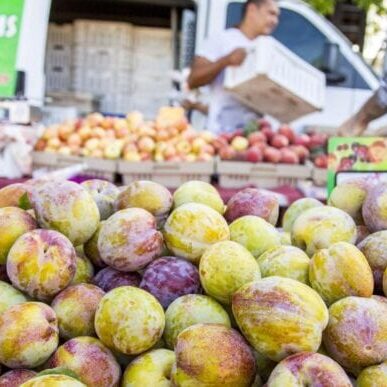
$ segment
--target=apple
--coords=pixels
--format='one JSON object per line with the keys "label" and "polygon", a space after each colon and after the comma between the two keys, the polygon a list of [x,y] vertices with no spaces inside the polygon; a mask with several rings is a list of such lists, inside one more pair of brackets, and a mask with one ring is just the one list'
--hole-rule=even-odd
{"label": "apple", "polygon": [[270,123],[269,125],[265,125],[261,128],[261,132],[265,135],[268,140],[270,141],[274,135],[275,134],[271,127]]}
{"label": "apple", "polygon": [[101,113],[92,113],[88,115],[87,115],[85,119],[85,120],[90,126],[94,126],[101,125],[99,124],[103,121],[104,117]]}
{"label": "apple", "polygon": [[264,160],[271,163],[279,163],[281,159],[282,155],[281,156],[281,151],[275,148],[271,147],[267,147],[264,151],[263,156],[264,156]]}
{"label": "apple", "polygon": [[218,151],[223,148],[227,146],[228,146],[228,142],[224,137],[220,136],[217,137],[217,138],[213,140],[212,144],[214,148]]}
{"label": "apple", "polygon": [[278,131],[279,134],[285,136],[289,141],[289,143],[293,143],[295,139],[295,135],[296,137],[294,130],[289,126],[285,124],[281,125]]}
{"label": "apple", "polygon": [[150,153],[154,151],[156,146],[155,142],[152,138],[148,137],[141,137],[138,142],[138,148],[140,152],[146,152]]}
{"label": "apple", "polygon": [[114,118],[112,117],[104,117],[101,123],[100,124],[101,127],[106,130],[110,129],[114,127]]}
{"label": "apple", "polygon": [[279,134],[275,134],[272,138],[270,142],[271,146],[276,147],[274,148],[280,149],[288,146],[289,145],[289,141],[287,137],[283,135]]}
{"label": "apple", "polygon": [[[176,151],[180,154],[187,154],[191,152],[191,147],[190,143],[186,140],[182,139],[183,140],[179,140],[176,145]],[[192,148],[193,150],[193,146],[192,144]]]}
{"label": "apple", "polygon": [[52,137],[54,138],[50,138],[47,142],[47,146],[55,150],[59,148],[61,144],[60,140],[58,138]]}
{"label": "apple", "polygon": [[91,151],[95,149],[99,148],[100,143],[98,139],[94,138],[90,138],[92,139],[87,140],[85,144],[85,148]]}
{"label": "apple", "polygon": [[310,148],[324,147],[326,144],[328,140],[328,138],[327,134],[323,133],[314,133],[310,138]]}
{"label": "apple", "polygon": [[258,147],[252,146],[252,147],[248,149],[246,155],[246,159],[248,162],[257,163],[262,161],[263,160],[263,156],[262,152]]}
{"label": "apple", "polygon": [[289,149],[293,150],[296,153],[300,160],[300,162],[304,162],[309,158],[310,154],[309,150],[304,146],[302,145],[292,145]]}
{"label": "apple", "polygon": [[262,132],[253,132],[248,136],[248,140],[250,145],[254,145],[257,143],[267,143],[267,139],[266,135]]}
{"label": "apple", "polygon": [[[130,151],[124,151],[123,155],[123,159],[127,161],[133,162],[137,162],[141,161],[141,157],[138,151],[134,151],[128,150]],[[155,159],[157,162],[156,158]]]}
{"label": "apple", "polygon": [[236,153],[235,149],[230,146],[225,146],[219,150],[219,155],[222,160],[232,160],[236,157]]}
{"label": "apple", "polygon": [[90,127],[88,126],[83,126],[78,130],[78,134],[83,141],[89,139],[92,135],[92,131]]}
{"label": "apple", "polygon": [[104,129],[100,127],[94,127],[92,131],[92,136],[95,138],[100,138],[100,139],[105,137],[106,135],[106,133]]}
{"label": "apple", "polygon": [[300,161],[298,156],[293,150],[286,148],[282,149],[281,150],[281,163],[288,164],[299,164]]}
{"label": "apple", "polygon": [[65,141],[69,138],[69,136],[73,133],[75,129],[74,126],[69,123],[67,124],[62,124],[59,129],[58,132],[60,140]]}
{"label": "apple", "polygon": [[314,161],[314,163],[316,167],[325,169],[328,168],[328,156],[326,155],[319,155]]}
{"label": "apple", "polygon": [[232,140],[231,145],[235,151],[243,151],[247,149],[249,144],[248,140],[244,137],[240,136],[237,136]]}
{"label": "apple", "polygon": [[194,139],[192,143],[192,151],[196,153],[200,153],[203,148],[206,144],[206,141],[203,139],[199,137],[195,139]]}
{"label": "apple", "polygon": [[41,138],[36,142],[35,146],[35,150],[38,151],[44,151],[44,150],[46,146],[46,140],[45,140]]}
{"label": "apple", "polygon": [[309,135],[305,134],[301,134],[301,135],[296,136],[294,141],[294,145],[302,145],[306,147],[307,148],[309,148],[310,144],[310,139]]}
{"label": "apple", "polygon": [[209,144],[205,144],[202,149],[202,152],[200,153],[206,153],[213,156],[214,154],[215,156],[215,150],[213,146]]}
{"label": "apple", "polygon": [[50,127],[46,128],[42,136],[42,139],[47,141],[52,138],[54,138],[58,136],[58,128],[55,126]]}
{"label": "apple", "polygon": [[81,134],[76,133],[72,133],[68,138],[67,140],[67,144],[70,146],[80,146],[82,143],[82,139],[80,135]]}

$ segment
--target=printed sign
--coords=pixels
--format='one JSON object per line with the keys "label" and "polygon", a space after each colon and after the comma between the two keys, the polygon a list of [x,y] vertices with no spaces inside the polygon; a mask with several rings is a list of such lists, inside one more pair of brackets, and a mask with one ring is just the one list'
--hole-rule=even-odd
{"label": "printed sign", "polygon": [[387,138],[372,137],[350,138],[341,137],[343,138],[330,138],[328,146],[328,196],[332,192],[333,188],[338,184],[344,181],[359,177],[363,177],[375,180],[383,181],[387,181]]}
{"label": "printed sign", "polygon": [[16,77],[16,67],[17,55],[22,17],[24,5],[24,0],[1,0],[0,3],[0,97],[11,97],[15,95]]}

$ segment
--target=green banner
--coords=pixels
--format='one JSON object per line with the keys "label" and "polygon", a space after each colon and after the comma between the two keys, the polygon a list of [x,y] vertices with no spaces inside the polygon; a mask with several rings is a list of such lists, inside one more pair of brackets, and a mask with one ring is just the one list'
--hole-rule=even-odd
{"label": "green banner", "polygon": [[10,97],[14,96],[16,83],[16,65],[19,40],[24,4],[24,0],[0,0],[0,97]]}

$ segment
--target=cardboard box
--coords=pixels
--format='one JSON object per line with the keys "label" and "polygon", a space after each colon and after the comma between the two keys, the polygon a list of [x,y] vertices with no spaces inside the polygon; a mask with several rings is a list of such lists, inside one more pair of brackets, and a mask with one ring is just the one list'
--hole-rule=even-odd
{"label": "cardboard box", "polygon": [[249,51],[247,58],[240,67],[229,67],[226,72],[224,85],[233,95],[245,105],[257,112],[270,115],[284,123],[290,122],[306,115],[323,109],[325,100],[325,75],[321,72],[301,59],[272,37],[261,37]]}

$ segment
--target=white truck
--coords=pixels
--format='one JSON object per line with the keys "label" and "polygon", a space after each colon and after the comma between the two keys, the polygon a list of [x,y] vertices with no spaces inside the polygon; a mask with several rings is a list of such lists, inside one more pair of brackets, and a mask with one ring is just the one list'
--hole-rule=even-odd
{"label": "white truck", "polygon": [[[297,0],[283,0],[278,3],[281,9],[280,22],[273,35],[278,40],[297,55],[317,68],[328,70],[327,79],[326,104],[325,108],[322,112],[311,114],[293,123],[294,127],[311,126],[329,127],[333,128],[339,125],[356,111],[372,94],[380,86],[380,79],[365,62],[360,55],[353,50],[350,42],[338,29],[304,2]],[[205,40],[223,29],[231,27],[239,23],[241,19],[244,0],[197,0],[197,13],[196,46],[200,46]],[[372,123],[372,128],[379,128],[387,125],[387,116]]]}
{"label": "white truck", "polygon": [[[326,107],[322,112],[309,115],[294,123],[295,127],[314,125],[325,127],[336,127],[355,112],[379,86],[379,78],[357,53],[352,49],[352,45],[338,29],[304,2],[296,0],[280,0],[279,4],[281,9],[280,23],[273,36],[303,59],[320,69],[324,66],[330,71],[327,77]],[[32,103],[42,105],[44,100],[44,60],[49,11],[55,0],[24,0],[24,11],[16,67],[26,73],[26,96]],[[204,40],[221,30],[236,25],[241,19],[244,0],[184,0],[184,2],[179,0],[179,4],[184,4],[193,11],[196,19],[196,28],[183,30],[183,40],[194,42],[190,48],[200,46]],[[124,0],[128,8],[136,2],[162,4],[171,6],[171,16],[178,2],[174,0]],[[376,128],[387,126],[387,115],[371,125]],[[176,20],[172,24],[176,42],[179,36]],[[174,44],[174,57],[178,58],[177,51],[178,44]]]}

